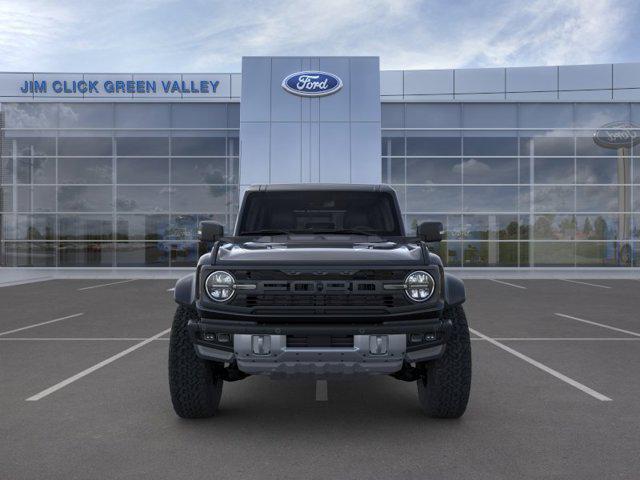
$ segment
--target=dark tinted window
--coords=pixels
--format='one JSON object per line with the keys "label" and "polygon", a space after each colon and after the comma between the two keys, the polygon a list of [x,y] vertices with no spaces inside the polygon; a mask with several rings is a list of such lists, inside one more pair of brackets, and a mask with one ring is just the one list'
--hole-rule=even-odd
{"label": "dark tinted window", "polygon": [[240,234],[259,231],[282,230],[289,232],[324,232],[329,233],[350,230],[364,231],[368,233],[388,235],[402,235],[392,195],[383,192],[313,191],[293,191],[291,192],[258,192],[250,194],[243,208],[243,217],[239,228]]}

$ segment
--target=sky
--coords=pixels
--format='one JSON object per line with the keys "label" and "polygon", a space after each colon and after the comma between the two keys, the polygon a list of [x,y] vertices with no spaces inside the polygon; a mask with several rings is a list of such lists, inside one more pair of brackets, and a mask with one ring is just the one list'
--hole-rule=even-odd
{"label": "sky", "polygon": [[523,0],[519,1],[399,0],[181,1],[158,0],[136,1],[77,1],[0,0],[0,71],[105,72],[240,72],[242,55],[379,55],[382,69],[426,69],[607,63],[640,61],[640,3],[636,0]]}

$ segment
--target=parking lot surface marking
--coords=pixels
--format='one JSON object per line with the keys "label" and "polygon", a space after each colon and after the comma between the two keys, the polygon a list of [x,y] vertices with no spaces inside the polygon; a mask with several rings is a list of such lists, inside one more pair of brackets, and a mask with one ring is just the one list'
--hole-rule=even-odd
{"label": "parking lot surface marking", "polygon": [[79,313],[62,317],[47,321],[34,324],[3,332],[0,333],[0,336],[6,335],[17,332],[37,327],[43,325],[61,321],[72,318],[78,317],[84,314],[84,312]]}
{"label": "parking lot surface marking", "polygon": [[139,279],[129,279],[127,280],[126,280],[97,285],[90,286],[77,289],[79,290],[77,291],[83,291],[98,288],[114,285],[129,283],[137,280]]}
{"label": "parking lot surface marking", "polygon": [[525,355],[518,351],[511,348],[496,340],[481,333],[474,329],[470,328],[469,330],[478,336],[497,347],[502,349],[507,352],[551,375],[595,398],[601,401],[612,401],[612,399],[598,392],[575,380],[566,376],[559,372]]}
{"label": "parking lot surface marking", "polygon": [[153,341],[169,332],[172,329],[167,329],[138,343],[117,354],[114,355],[97,364],[82,371],[42,391],[41,392],[26,399],[26,401],[37,401],[51,394],[105,366],[119,359]]}
{"label": "parking lot surface marking", "polygon": [[502,281],[494,279],[488,279],[490,280],[496,283],[497,283],[509,286],[520,289],[524,289],[526,290],[527,288],[523,286],[514,284],[507,282]]}
{"label": "parking lot surface marking", "polygon": [[577,284],[584,285],[601,288],[609,289],[613,288],[610,286],[596,284],[580,281],[573,280],[567,279],[559,279],[562,281]]}
{"label": "parking lot surface marking", "polygon": [[588,324],[597,326],[611,330],[635,336],[640,338],[640,333],[635,332],[627,330],[596,322],[576,317],[560,313],[555,313],[555,315],[566,318],[574,320]]}
{"label": "parking lot surface marking", "polygon": [[316,401],[328,401],[328,387],[327,380],[316,380]]}

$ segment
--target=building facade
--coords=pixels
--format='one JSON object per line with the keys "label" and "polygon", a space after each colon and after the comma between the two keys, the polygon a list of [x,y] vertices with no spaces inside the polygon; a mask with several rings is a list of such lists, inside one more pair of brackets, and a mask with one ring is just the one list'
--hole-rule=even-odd
{"label": "building facade", "polygon": [[[194,265],[197,258],[196,228],[201,219],[215,219],[232,229],[243,189],[251,183],[323,182],[391,184],[398,193],[408,231],[424,220],[443,221],[447,239],[436,247],[448,266],[533,268],[542,267],[640,267],[640,126],[640,64],[380,72],[377,57],[250,57],[243,59],[242,74],[72,74],[0,73],[0,114],[2,165],[0,176],[0,266],[75,267],[177,267]],[[309,98],[288,93],[280,84],[289,74],[306,71],[331,73],[343,82],[339,91],[330,95]]]}

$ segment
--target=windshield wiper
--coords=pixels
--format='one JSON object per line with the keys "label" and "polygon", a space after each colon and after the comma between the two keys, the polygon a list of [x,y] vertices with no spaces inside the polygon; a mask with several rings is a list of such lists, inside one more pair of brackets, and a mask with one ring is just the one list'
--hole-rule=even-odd
{"label": "windshield wiper", "polygon": [[248,235],[277,235],[281,234],[288,235],[292,232],[282,229],[259,229],[261,230],[249,231],[244,231],[240,233],[241,236]]}

